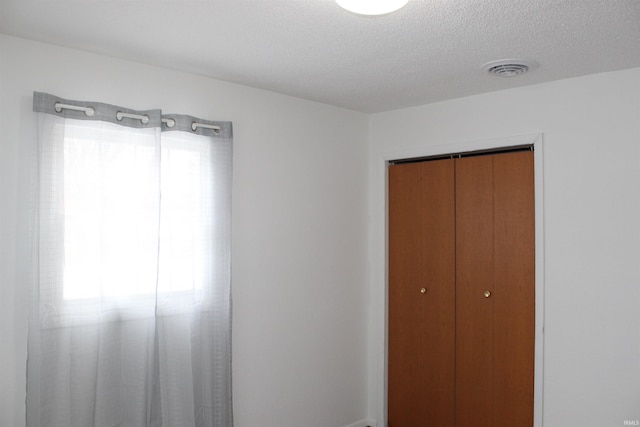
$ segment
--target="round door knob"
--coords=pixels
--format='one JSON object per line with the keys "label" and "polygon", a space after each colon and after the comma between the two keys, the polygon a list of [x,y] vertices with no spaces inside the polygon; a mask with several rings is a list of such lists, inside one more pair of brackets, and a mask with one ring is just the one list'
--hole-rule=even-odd
{"label": "round door knob", "polygon": [[485,290],[487,291],[484,291],[484,296],[485,298],[489,298],[491,296],[491,292],[489,290]]}
{"label": "round door knob", "polygon": [[425,294],[427,291],[427,289],[423,287],[423,288],[420,289],[420,293],[423,294]]}

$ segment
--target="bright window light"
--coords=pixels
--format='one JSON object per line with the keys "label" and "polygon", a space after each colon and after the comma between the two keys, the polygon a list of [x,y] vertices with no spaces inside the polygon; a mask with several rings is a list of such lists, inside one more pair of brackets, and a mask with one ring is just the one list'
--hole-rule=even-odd
{"label": "bright window light", "polygon": [[337,4],[347,10],[357,14],[366,15],[381,15],[393,12],[405,6],[408,2],[408,0],[336,0]]}
{"label": "bright window light", "polygon": [[[207,258],[211,244],[211,196],[212,192],[211,145],[208,140],[180,132],[167,133],[162,139],[160,179],[158,175],[158,151],[153,138],[148,140],[126,136],[127,128],[118,129],[111,141],[107,132],[103,132],[101,141],[94,135],[83,134],[84,128],[66,125],[64,147],[64,181],[61,199],[61,226],[64,231],[63,299],[67,301],[94,299],[127,299],[139,297],[202,291],[210,273],[210,263]],[[158,196],[158,178],[161,183],[161,202]]]}

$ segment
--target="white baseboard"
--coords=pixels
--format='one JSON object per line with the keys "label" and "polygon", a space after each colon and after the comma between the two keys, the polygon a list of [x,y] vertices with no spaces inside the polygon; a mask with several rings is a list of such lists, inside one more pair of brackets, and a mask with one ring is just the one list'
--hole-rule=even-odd
{"label": "white baseboard", "polygon": [[365,419],[364,419],[344,427],[376,427],[377,425],[376,421]]}

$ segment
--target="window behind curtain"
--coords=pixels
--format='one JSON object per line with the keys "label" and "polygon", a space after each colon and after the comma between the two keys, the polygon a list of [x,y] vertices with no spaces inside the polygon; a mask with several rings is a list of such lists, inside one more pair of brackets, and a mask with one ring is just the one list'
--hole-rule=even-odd
{"label": "window behind curtain", "polygon": [[[161,116],[160,110],[134,111],[107,104],[63,100],[48,94],[34,93],[34,111],[38,112],[39,133],[36,187],[37,198],[30,213],[33,223],[33,257],[28,262],[32,283],[27,376],[27,427],[88,427],[137,426],[232,427],[231,382],[230,225],[232,130],[230,122],[211,122],[184,115]],[[163,118],[175,126],[160,125]],[[132,116],[119,119],[121,111]],[[84,114],[89,106],[94,114]]]}
{"label": "window behind curtain", "polygon": [[103,125],[98,129],[83,122],[66,124],[59,154],[64,171],[53,183],[63,195],[60,205],[63,227],[62,309],[73,311],[74,307],[100,302],[100,306],[126,309],[130,306],[155,305],[157,286],[158,300],[168,305],[201,303],[210,290],[209,272],[212,267],[208,257],[212,250],[212,223],[216,220],[207,213],[215,212],[212,196],[213,186],[211,143],[206,138],[178,132],[164,134],[160,143],[159,158],[154,139],[130,134],[127,128]]}

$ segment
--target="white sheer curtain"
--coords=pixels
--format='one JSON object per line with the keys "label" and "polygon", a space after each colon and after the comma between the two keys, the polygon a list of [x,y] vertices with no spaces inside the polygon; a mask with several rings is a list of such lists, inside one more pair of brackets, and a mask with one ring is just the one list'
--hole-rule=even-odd
{"label": "white sheer curtain", "polygon": [[184,115],[161,116],[160,110],[136,111],[105,104],[64,100],[47,94],[34,93],[34,104],[39,128],[37,180],[33,212],[32,303],[29,331],[27,386],[27,423],[29,427],[231,426],[230,217],[232,131],[229,122],[211,122]]}

